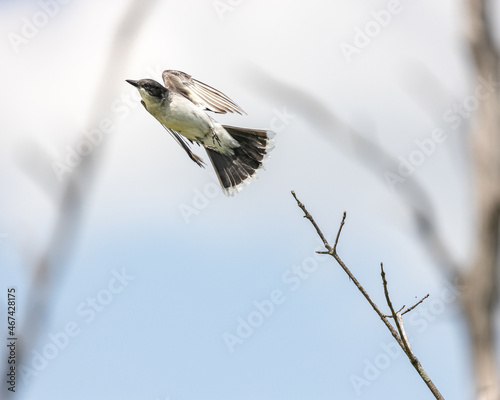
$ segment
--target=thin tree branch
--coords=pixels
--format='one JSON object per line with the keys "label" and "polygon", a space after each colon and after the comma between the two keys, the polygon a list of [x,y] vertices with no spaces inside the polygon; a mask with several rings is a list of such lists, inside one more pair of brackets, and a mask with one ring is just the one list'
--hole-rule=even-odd
{"label": "thin tree branch", "polygon": [[391,302],[388,289],[388,285],[383,267],[383,263],[381,263],[381,274],[386,301],[390,309],[397,328],[400,336],[404,345],[404,350],[408,357],[409,357],[411,361],[413,356],[414,357],[413,353],[410,348],[402,327],[400,323],[400,318],[398,318],[399,310],[397,314]]}
{"label": "thin tree branch", "polygon": [[[299,206],[304,212],[304,217],[308,219],[314,227],[319,236],[323,242],[324,245],[328,252],[329,253],[333,251],[332,247],[329,245],[327,240],[322,233],[320,229],[312,217],[305,208],[305,206],[300,202],[296,196],[294,191],[292,190],[291,192],[293,197],[294,197]],[[339,230],[335,244],[336,246],[340,233],[340,228]],[[342,224],[341,227],[342,229]]]}
{"label": "thin tree branch", "polygon": [[342,220],[336,237],[333,249],[333,251],[336,255],[336,250],[338,243],[339,238],[343,227],[345,223],[346,216],[346,212],[344,211]]}
{"label": "thin tree branch", "polygon": [[406,337],[400,322],[401,317],[396,315],[389,298],[385,273],[383,274],[384,288],[386,292],[386,298],[390,304],[392,314],[400,333],[391,325],[387,318],[373,301],[365,290],[341,259],[336,252],[336,248],[346,216],[345,212],[338,231],[335,244],[332,249],[319,227],[312,216],[308,211],[303,203],[299,201],[294,191],[291,192],[299,207],[303,212],[305,217],[311,222],[319,236],[323,241],[328,254],[334,257],[337,262],[369,303],[377,314],[381,319],[410,360],[411,363],[414,367],[436,399],[444,399],[416,357],[409,348]]}
{"label": "thin tree branch", "polygon": [[402,336],[402,338],[404,342],[407,346],[412,355],[413,356],[414,356],[413,352],[411,349],[411,347],[407,336],[404,328],[404,324],[402,318],[402,316],[400,312],[396,312],[396,321],[398,321],[399,326],[401,330]]}
{"label": "thin tree branch", "polygon": [[421,299],[415,304],[403,312],[402,315],[404,315],[409,312],[413,310],[415,308],[426,299],[429,297],[429,294],[428,294]]}

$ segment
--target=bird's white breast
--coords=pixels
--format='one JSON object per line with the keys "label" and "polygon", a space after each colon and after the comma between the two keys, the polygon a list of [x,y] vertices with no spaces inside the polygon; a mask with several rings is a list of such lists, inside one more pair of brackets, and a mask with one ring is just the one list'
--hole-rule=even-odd
{"label": "bird's white breast", "polygon": [[176,131],[189,139],[199,141],[211,136],[211,127],[212,121],[204,111],[187,99],[180,95],[173,94],[173,101],[166,100],[159,105],[157,111],[156,115],[152,113],[162,123],[166,126]]}

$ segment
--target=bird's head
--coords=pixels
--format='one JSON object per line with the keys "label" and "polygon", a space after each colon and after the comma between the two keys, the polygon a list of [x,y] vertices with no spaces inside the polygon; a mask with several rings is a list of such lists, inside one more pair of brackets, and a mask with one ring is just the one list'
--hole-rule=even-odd
{"label": "bird's head", "polygon": [[158,103],[162,101],[165,97],[168,91],[164,86],[157,82],[151,79],[142,79],[137,81],[133,80],[127,80],[125,81],[137,88],[142,98],[146,104]]}

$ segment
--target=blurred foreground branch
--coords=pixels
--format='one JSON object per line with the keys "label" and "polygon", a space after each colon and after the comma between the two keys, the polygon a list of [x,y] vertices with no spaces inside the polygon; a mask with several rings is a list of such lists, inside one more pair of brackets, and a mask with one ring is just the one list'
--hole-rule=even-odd
{"label": "blurred foreground branch", "polygon": [[[27,384],[27,380],[41,373],[28,359],[41,336],[45,325],[50,317],[51,304],[58,292],[57,287],[65,273],[70,254],[77,239],[87,197],[91,191],[91,186],[100,158],[104,152],[106,139],[100,145],[95,147],[92,153],[82,159],[81,163],[76,167],[62,184],[60,203],[57,202],[58,213],[50,240],[36,261],[28,288],[25,305],[26,313],[20,324],[17,334],[20,345],[17,352],[16,364],[22,378],[17,386],[15,395],[19,398],[19,393]],[[88,126],[99,126],[104,113],[115,98],[119,84],[116,79],[122,69],[126,66],[132,43],[154,4],[150,2],[146,7],[142,2],[130,1],[123,18],[117,28],[108,53],[108,59],[94,97],[92,111],[88,120]],[[0,386],[0,393],[8,393],[6,386],[6,379],[2,379]],[[6,363],[2,366],[4,378],[10,366]],[[57,199],[57,194],[51,193],[52,197]]]}
{"label": "blurred foreground branch", "polygon": [[500,105],[498,89],[500,85],[499,54],[494,41],[491,2],[487,0],[466,0],[465,19],[467,38],[477,79],[488,79],[495,89],[492,94],[479,102],[474,123],[471,127],[469,138],[472,164],[471,168],[475,186],[474,194],[476,225],[474,229],[476,241],[471,263],[460,276],[460,283],[464,289],[462,299],[463,310],[467,319],[473,357],[473,365],[476,376],[477,398],[481,400],[500,400],[500,373],[496,356],[495,338],[499,336],[495,331],[495,321],[498,308],[498,293],[500,262],[499,258],[500,248]]}
{"label": "blurred foreground branch", "polygon": [[[403,350],[416,370],[436,399],[444,399],[422,366],[418,359],[411,350],[408,340],[405,333],[402,318],[401,309],[396,312],[393,307],[389,294],[387,281],[382,263],[381,266],[381,273],[386,301],[391,311],[391,315],[394,319],[397,331],[389,321],[388,316],[382,313],[363,287],[342,260],[336,250],[340,235],[345,222],[346,215],[345,211],[342,219],[333,248],[328,242],[312,216],[307,210],[304,204],[299,201],[294,191],[291,192],[299,207],[304,213],[304,217],[309,220],[322,240],[327,251],[318,251],[318,253],[331,255],[334,258],[375,311],[389,330],[394,338]],[[414,309],[423,299],[409,309]]]}

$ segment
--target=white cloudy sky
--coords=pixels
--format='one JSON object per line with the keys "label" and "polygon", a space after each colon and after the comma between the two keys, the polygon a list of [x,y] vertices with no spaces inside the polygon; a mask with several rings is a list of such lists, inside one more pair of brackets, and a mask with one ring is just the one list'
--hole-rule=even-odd
{"label": "white cloudy sky", "polygon": [[[395,304],[408,305],[429,292],[431,298],[406,321],[416,354],[446,398],[469,399],[473,389],[458,302],[422,245],[402,194],[409,180],[419,181],[433,201],[439,228],[458,260],[469,257],[468,233],[471,218],[464,129],[455,129],[442,115],[473,92],[474,85],[461,23],[462,12],[459,1],[401,1],[390,21],[348,60],[341,49],[387,11],[389,1],[179,1],[154,2],[137,36],[124,31],[119,60],[112,59],[115,32],[129,5],[119,1],[73,1],[55,7],[43,26],[23,43],[12,44],[27,23],[44,21],[40,2],[2,1],[2,133],[0,137],[0,234],[0,278],[4,286],[18,286],[21,316],[33,261],[45,248],[59,210],[60,189],[64,185],[52,170],[54,162],[62,162],[81,141],[81,133],[109,123],[113,126],[98,145],[100,159],[85,197],[84,220],[53,296],[50,315],[35,349],[27,349],[30,364],[69,325],[76,335],[35,376],[17,383],[25,399],[303,399],[344,399],[429,398],[429,393],[401,352],[393,355],[390,334],[332,259],[313,257],[319,241],[289,194],[294,189],[330,238],[335,236],[344,209],[348,216],[338,251],[384,310],[378,263],[385,263]],[[159,80],[163,69],[179,69],[225,92],[247,111],[248,116],[216,116],[223,123],[260,128],[276,127],[276,147],[257,181],[233,198],[226,198],[215,188],[213,171],[198,168],[139,104],[126,80],[150,77]],[[319,105],[395,157],[406,160],[439,128],[446,136],[393,191],[382,174],[366,166],[349,131],[316,120]],[[279,299],[259,326],[230,351],[223,340],[272,298]],[[100,78],[111,61],[117,73],[104,84]],[[99,312],[90,313],[92,297],[100,300]],[[356,390],[353,375],[369,383]],[[291,96],[287,85],[308,96]],[[297,266],[311,271],[296,278]],[[382,366],[376,371],[367,369],[373,362]],[[115,275],[129,276],[119,285]],[[216,5],[227,4],[222,15]],[[473,121],[465,117],[460,128]]]}

